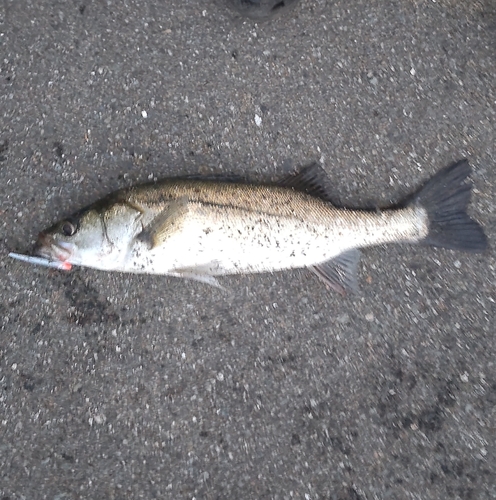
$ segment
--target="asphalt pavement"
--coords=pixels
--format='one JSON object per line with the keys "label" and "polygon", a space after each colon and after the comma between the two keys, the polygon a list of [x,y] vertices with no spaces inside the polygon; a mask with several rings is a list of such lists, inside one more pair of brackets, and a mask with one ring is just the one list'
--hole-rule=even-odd
{"label": "asphalt pavement", "polygon": [[[0,500],[147,499],[255,499],[294,500],[451,499],[496,499],[496,345],[495,341],[496,261],[496,6],[494,1],[430,0],[302,0],[287,14],[259,24],[230,10],[225,0],[181,1],[2,0],[0,8]],[[341,298],[305,270],[221,279],[227,291],[180,279],[101,272],[79,268],[67,273],[16,262],[7,253],[28,251],[40,230],[112,190],[146,180],[182,174],[236,174],[255,180],[278,179],[314,161],[320,162],[334,184],[337,204],[348,206],[382,206],[400,201],[440,168],[466,157],[473,167],[472,215],[485,226],[491,249],[480,255],[405,245],[372,248],[362,252],[358,295]]]}

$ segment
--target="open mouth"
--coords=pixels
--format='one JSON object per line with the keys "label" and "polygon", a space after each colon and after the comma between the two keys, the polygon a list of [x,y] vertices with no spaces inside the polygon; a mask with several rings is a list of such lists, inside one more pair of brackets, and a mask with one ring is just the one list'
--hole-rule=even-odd
{"label": "open mouth", "polygon": [[41,233],[33,250],[33,255],[29,255],[13,253],[9,253],[9,256],[15,259],[32,264],[40,265],[51,268],[68,271],[72,269],[72,264],[69,260],[74,252],[74,245],[64,242],[55,242],[53,237],[45,233]]}
{"label": "open mouth", "polygon": [[45,233],[40,233],[36,244],[33,251],[34,256],[43,258],[52,263],[54,265],[46,264],[50,267],[56,267],[60,269],[70,270],[72,266],[69,261],[73,253],[74,245],[66,242],[55,242],[54,238],[50,235]]}

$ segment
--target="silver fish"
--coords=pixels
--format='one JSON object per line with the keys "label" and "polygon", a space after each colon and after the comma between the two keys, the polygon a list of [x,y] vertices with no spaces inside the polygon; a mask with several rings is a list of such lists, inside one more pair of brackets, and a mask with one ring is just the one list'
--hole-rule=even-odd
{"label": "silver fish", "polygon": [[73,264],[109,271],[158,274],[194,279],[218,286],[216,276],[246,273],[269,272],[293,268],[309,268],[329,286],[342,293],[356,289],[356,270],[359,257],[358,248],[389,243],[417,243],[475,252],[485,251],[487,239],[480,225],[466,214],[471,187],[466,181],[471,171],[468,161],[463,160],[442,170],[433,177],[403,207],[377,211],[338,209],[329,200],[328,179],[316,163],[278,185],[260,185],[187,179],[170,179],[117,191],[40,233],[33,257],[16,254],[10,256],[60,269],[70,269]]}

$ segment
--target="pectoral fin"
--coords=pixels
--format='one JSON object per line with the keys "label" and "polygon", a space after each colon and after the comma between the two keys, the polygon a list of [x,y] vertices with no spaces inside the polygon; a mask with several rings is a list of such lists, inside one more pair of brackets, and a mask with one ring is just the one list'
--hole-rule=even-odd
{"label": "pectoral fin", "polygon": [[327,285],[341,294],[345,295],[349,292],[356,293],[358,289],[357,280],[357,269],[360,256],[360,252],[356,248],[342,253],[334,258],[325,262],[308,268],[313,272]]}
{"label": "pectoral fin", "polygon": [[173,201],[146,226],[137,237],[138,240],[148,243],[150,250],[164,243],[170,235],[179,230],[188,212],[188,201],[187,197],[182,197]]}

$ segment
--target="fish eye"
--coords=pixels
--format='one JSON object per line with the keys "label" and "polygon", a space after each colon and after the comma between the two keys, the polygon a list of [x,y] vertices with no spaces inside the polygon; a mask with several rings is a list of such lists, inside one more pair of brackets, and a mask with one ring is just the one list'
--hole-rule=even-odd
{"label": "fish eye", "polygon": [[69,221],[65,221],[62,225],[62,231],[65,236],[71,236],[75,234],[76,230],[76,226]]}

